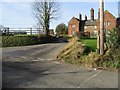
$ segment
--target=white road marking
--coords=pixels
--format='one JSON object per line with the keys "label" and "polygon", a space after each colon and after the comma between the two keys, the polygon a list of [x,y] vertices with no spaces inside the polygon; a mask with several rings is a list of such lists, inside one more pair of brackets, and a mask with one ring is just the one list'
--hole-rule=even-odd
{"label": "white road marking", "polygon": [[33,61],[52,61],[54,59],[48,59],[38,58],[35,60],[30,60]]}
{"label": "white road marking", "polygon": [[36,58],[40,60],[40,61],[44,61],[46,59],[40,58]]}
{"label": "white road marking", "polygon": [[45,60],[51,61],[54,59],[47,59]]}
{"label": "white road marking", "polygon": [[93,78],[94,78],[102,72],[102,70],[98,70],[100,71],[98,72],[85,80],[83,83],[76,87],[78,88],[82,87],[85,83]]}
{"label": "white road marking", "polygon": [[56,64],[60,64],[60,62],[53,62]]}
{"label": "white road marking", "polygon": [[30,60],[36,62],[40,60]]}

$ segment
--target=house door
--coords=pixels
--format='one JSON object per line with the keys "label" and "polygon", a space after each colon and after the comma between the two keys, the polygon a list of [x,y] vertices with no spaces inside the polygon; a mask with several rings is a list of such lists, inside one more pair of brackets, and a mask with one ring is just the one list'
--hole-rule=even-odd
{"label": "house door", "polygon": [[75,31],[72,31],[72,36],[75,36]]}

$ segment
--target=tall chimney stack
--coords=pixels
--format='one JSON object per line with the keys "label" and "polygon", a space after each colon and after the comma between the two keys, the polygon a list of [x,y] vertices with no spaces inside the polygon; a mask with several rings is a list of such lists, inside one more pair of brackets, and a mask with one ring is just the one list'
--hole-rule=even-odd
{"label": "tall chimney stack", "polygon": [[94,20],[94,9],[92,7],[90,11],[91,11],[91,20]]}
{"label": "tall chimney stack", "polygon": [[85,19],[87,22],[87,16],[85,14]]}
{"label": "tall chimney stack", "polygon": [[82,20],[82,16],[83,15],[79,14],[79,20]]}
{"label": "tall chimney stack", "polygon": [[100,19],[100,9],[99,7],[98,14],[98,19]]}

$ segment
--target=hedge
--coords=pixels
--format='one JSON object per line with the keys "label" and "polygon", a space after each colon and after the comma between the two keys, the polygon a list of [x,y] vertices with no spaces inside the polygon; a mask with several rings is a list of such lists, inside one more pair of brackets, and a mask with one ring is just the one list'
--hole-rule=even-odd
{"label": "hedge", "polygon": [[40,36],[2,36],[2,43],[1,47],[6,47],[19,46],[33,45],[38,44],[47,43],[51,43],[57,41],[55,37],[49,36],[50,37]]}

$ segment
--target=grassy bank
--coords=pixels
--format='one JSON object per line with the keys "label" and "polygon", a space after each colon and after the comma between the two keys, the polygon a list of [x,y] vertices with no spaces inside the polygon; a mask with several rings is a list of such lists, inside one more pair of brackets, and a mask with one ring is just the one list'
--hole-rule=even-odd
{"label": "grassy bank", "polygon": [[86,44],[84,45],[91,50],[88,51],[92,51],[95,52],[97,47],[97,39],[95,38],[89,38],[87,39],[81,39],[80,41],[84,44]]}
{"label": "grassy bank", "polygon": [[[66,62],[70,64],[84,65],[84,66],[92,68],[98,68],[105,69],[114,70],[119,69],[120,65],[120,48],[119,48],[115,50],[110,49],[106,52],[104,56],[102,56],[98,54],[95,52],[97,44],[96,45],[97,41],[96,39],[83,39],[79,41],[80,40],[71,39],[71,40],[68,44],[60,54],[58,57],[58,60],[63,60],[61,61]],[[89,50],[88,48],[89,46]]]}

